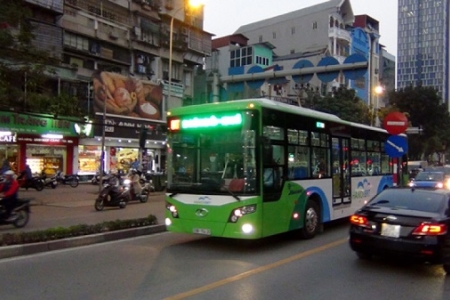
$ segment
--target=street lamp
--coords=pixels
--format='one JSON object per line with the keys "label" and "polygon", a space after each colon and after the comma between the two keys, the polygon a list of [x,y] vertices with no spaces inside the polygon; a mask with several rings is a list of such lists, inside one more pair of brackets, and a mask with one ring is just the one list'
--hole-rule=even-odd
{"label": "street lamp", "polygon": [[379,86],[376,86],[374,90],[376,97],[375,102],[373,108],[373,114],[375,117],[375,126],[380,126],[378,116],[377,114],[379,106],[379,96],[384,92],[384,88],[382,86],[378,85]]}
{"label": "street lamp", "polygon": [[[168,102],[170,101],[171,95],[172,73],[172,65],[173,43],[173,27],[174,23],[175,15],[183,9],[186,7],[182,6],[181,6],[172,14],[171,15],[170,25],[169,38],[169,56],[168,85],[168,90],[167,99],[165,107],[165,111],[167,112],[168,108]],[[202,2],[201,0],[192,0],[188,2],[188,6],[192,8],[197,8],[204,4]]]}

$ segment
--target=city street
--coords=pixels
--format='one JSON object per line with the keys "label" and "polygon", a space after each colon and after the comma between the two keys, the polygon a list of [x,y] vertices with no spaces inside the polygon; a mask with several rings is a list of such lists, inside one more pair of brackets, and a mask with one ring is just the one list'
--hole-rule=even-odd
{"label": "city street", "polygon": [[311,240],[299,240],[284,236],[271,237],[254,246],[238,241],[172,233],[168,232],[129,239],[33,255],[0,260],[0,275],[2,279],[0,286],[2,300],[69,299],[118,299],[122,300],[175,299],[268,299],[343,300],[376,299],[441,300],[450,299],[450,279],[446,278],[441,266],[436,266],[376,258],[372,261],[360,260],[350,249],[347,241],[348,225],[344,223],[327,227],[324,233]]}
{"label": "city street", "polygon": [[159,224],[163,224],[164,218],[164,192],[157,192],[152,195],[147,203],[141,203],[137,201],[130,202],[123,210],[115,207],[107,207],[102,211],[99,212],[94,209],[94,202],[99,190],[99,185],[85,184],[80,184],[77,188],[73,188],[68,185],[59,185],[56,189],[46,188],[42,191],[19,189],[19,197],[24,198],[32,198],[30,221],[26,227],[18,230],[11,225],[5,225],[0,227],[0,233],[42,230],[57,227],[67,227],[72,225],[87,224],[96,224],[104,221],[108,221],[120,219],[130,219],[147,217],[151,214],[156,216]]}

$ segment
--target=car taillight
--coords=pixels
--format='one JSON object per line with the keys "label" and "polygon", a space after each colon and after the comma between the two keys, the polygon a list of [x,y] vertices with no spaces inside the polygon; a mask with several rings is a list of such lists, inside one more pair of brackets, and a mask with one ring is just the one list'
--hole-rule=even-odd
{"label": "car taillight", "polygon": [[352,215],[351,217],[350,215],[350,220],[351,224],[359,226],[364,227],[370,228],[370,225],[368,219],[364,216],[356,215]]}
{"label": "car taillight", "polygon": [[444,224],[423,223],[416,228],[415,228],[413,232],[411,233],[414,235],[445,235],[447,232],[447,226]]}

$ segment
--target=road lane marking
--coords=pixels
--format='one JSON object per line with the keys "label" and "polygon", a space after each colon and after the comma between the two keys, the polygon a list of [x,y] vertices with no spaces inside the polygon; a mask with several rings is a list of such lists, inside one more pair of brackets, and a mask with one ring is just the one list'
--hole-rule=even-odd
{"label": "road lane marking", "polygon": [[238,281],[243,279],[275,268],[309,256],[326,250],[340,245],[348,241],[348,238],[346,238],[303,252],[298,254],[275,262],[270,264],[259,267],[242,273],[234,276],[229,277],[195,289],[189,291],[165,298],[164,300],[176,300],[188,298],[207,291],[217,288],[230,283]]}

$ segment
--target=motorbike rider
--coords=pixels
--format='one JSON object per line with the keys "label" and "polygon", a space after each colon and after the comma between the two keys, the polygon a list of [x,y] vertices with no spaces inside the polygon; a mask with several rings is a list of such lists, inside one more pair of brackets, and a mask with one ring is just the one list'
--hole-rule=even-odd
{"label": "motorbike rider", "polygon": [[16,179],[14,178],[15,174],[12,170],[9,170],[3,173],[5,178],[4,182],[0,186],[0,195],[3,194],[3,196],[0,201],[0,204],[5,207],[5,221],[12,221],[14,218],[11,213],[17,201],[17,197],[18,193],[19,185]]}
{"label": "motorbike rider", "polygon": [[136,169],[130,169],[130,171],[129,178],[131,182],[131,186],[133,193],[136,196],[134,197],[138,197],[141,195],[142,191],[142,187],[140,183],[140,177]]}

